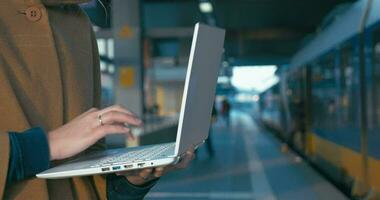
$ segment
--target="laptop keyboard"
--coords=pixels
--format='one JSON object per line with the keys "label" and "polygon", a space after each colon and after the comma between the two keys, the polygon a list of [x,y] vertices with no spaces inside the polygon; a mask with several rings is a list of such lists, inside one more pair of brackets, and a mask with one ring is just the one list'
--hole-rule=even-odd
{"label": "laptop keyboard", "polygon": [[173,154],[173,148],[175,144],[176,143],[168,143],[170,144],[155,145],[150,147],[142,148],[143,149],[127,152],[119,155],[115,155],[109,156],[103,159],[98,163],[96,165],[90,166],[93,167],[107,166],[110,165],[127,163],[136,162],[150,160],[160,157],[160,158]]}

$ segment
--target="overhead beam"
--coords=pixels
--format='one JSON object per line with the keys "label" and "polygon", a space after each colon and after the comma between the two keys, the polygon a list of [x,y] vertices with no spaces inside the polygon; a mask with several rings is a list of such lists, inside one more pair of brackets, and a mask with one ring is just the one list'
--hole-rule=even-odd
{"label": "overhead beam", "polygon": [[[245,30],[227,30],[227,38],[230,39],[256,40],[287,40],[302,39],[306,35],[313,32],[312,30],[300,30],[284,28],[261,28],[263,29]],[[193,33],[193,27],[171,27],[169,28],[150,28],[146,29],[145,36],[149,38],[181,38],[192,37]]]}
{"label": "overhead beam", "polygon": [[145,33],[145,37],[156,39],[167,38],[191,38],[193,34],[194,28],[192,27],[176,27],[174,28],[150,28],[146,29]]}
{"label": "overhead beam", "polygon": [[292,40],[256,40],[240,39],[238,40],[226,40],[226,52],[228,57],[251,57],[251,56],[256,58],[264,56],[267,57],[268,55],[272,56],[276,56],[291,57],[297,50],[300,47],[301,41],[296,39]]}
{"label": "overhead beam", "polygon": [[263,29],[245,30],[231,30],[227,31],[227,38],[231,40],[237,39],[238,40],[289,40],[302,39],[305,35],[314,32],[312,31],[304,30],[300,30],[285,28],[261,28]]}

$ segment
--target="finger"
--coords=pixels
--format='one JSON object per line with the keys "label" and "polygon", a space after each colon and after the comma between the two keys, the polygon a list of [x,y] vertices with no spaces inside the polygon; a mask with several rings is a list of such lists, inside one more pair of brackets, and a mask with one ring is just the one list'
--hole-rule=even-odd
{"label": "finger", "polygon": [[158,178],[162,176],[164,174],[165,170],[163,167],[159,167],[155,169],[154,173],[154,177]]}
{"label": "finger", "polygon": [[195,150],[195,146],[194,145],[190,145],[190,146],[185,153],[183,153],[179,156],[182,158],[189,155],[193,155],[194,157],[195,153],[194,155]]}
{"label": "finger", "polygon": [[194,158],[195,156],[193,152],[189,151],[187,153],[186,151],[185,157],[184,155],[181,160],[177,165],[176,163],[175,167],[181,169],[187,168],[190,163]]}
{"label": "finger", "polygon": [[142,121],[136,117],[122,112],[116,111],[110,111],[101,115],[101,117],[103,124],[110,124],[119,123],[123,124],[126,123],[131,125],[140,126],[142,123]]}
{"label": "finger", "polygon": [[153,170],[152,168],[148,168],[148,169],[141,170],[139,174],[139,176],[145,180],[149,178],[150,177]]}
{"label": "finger", "polygon": [[195,157],[194,148],[195,147],[190,147],[185,153],[181,154],[180,158],[180,162],[181,161],[189,157],[193,159]]}
{"label": "finger", "polygon": [[137,115],[131,111],[127,109],[120,105],[114,105],[103,109],[99,111],[101,115],[102,114],[110,111],[116,111],[124,113],[137,117]]}
{"label": "finger", "polygon": [[187,166],[190,161],[187,160],[191,159],[187,157],[189,156],[185,153],[182,157],[181,155],[179,162],[176,162],[178,163],[172,165],[168,165],[163,168],[163,174],[165,174],[169,172],[174,171],[178,169],[182,169],[187,167]]}
{"label": "finger", "polygon": [[193,145],[191,145],[187,151],[186,153],[194,153],[195,150],[195,146]]}
{"label": "finger", "polygon": [[195,149],[193,148],[190,149],[186,151],[186,156],[193,158],[195,157],[195,152],[194,154]]}
{"label": "finger", "polygon": [[119,176],[130,176],[135,175],[135,172],[131,171],[122,171],[114,173]]}
{"label": "finger", "polygon": [[139,170],[130,170],[117,172],[116,174],[120,175],[129,176],[139,177],[140,172],[141,174],[142,169],[137,169]]}
{"label": "finger", "polygon": [[114,124],[115,125],[111,125],[105,124],[107,125],[99,126],[95,129],[95,134],[93,134],[98,136],[97,140],[98,139],[100,139],[106,136],[106,135],[117,134],[125,134],[130,139],[134,139],[134,136],[131,134],[130,129],[122,125],[118,125]]}

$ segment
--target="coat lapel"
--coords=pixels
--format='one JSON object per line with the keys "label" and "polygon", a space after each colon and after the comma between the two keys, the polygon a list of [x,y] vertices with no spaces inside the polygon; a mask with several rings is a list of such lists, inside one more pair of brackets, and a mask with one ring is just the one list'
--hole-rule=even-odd
{"label": "coat lapel", "polygon": [[[15,0],[5,4],[0,4],[0,53],[2,58],[0,59],[1,83],[1,90],[7,94],[0,97],[2,105],[0,109],[2,113],[0,120],[8,123],[1,123],[1,129],[6,130],[21,131],[34,126],[39,126],[43,127],[48,131],[63,124],[63,95],[60,65],[57,54],[53,35],[50,28],[48,14],[46,9],[38,0]],[[41,11],[42,15],[41,19],[34,22],[29,20],[23,12],[30,7],[36,7]]]}
{"label": "coat lapel", "polygon": [[[0,0],[0,131],[0,141],[6,140],[6,131],[22,131],[34,126],[40,126],[49,131],[60,126],[91,107],[99,105],[99,80],[98,57],[93,35],[91,35],[91,25],[86,17],[76,4],[65,8],[53,5],[82,3],[86,0],[5,0]],[[81,197],[96,198],[92,183],[86,179],[75,178],[70,185],[70,179],[61,180],[56,184],[46,184],[46,180],[38,179],[30,179],[7,187],[5,196],[2,196],[6,177],[5,173],[0,173],[0,198],[11,199],[45,199],[59,197],[62,192],[55,192],[50,188],[53,186],[61,190],[64,186],[63,181],[70,187],[64,187]],[[32,21],[26,17],[25,11],[30,7],[37,8],[42,14],[40,20]],[[9,151],[9,144],[0,142],[0,150],[3,154]],[[7,161],[0,164],[0,169],[6,171]],[[45,5],[49,5],[46,9]]]}

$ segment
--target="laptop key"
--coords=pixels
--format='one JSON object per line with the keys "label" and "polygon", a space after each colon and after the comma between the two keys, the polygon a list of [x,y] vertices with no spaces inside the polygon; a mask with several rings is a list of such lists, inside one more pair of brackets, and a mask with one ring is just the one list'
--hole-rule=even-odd
{"label": "laptop key", "polygon": [[136,162],[140,162],[160,157],[162,158],[164,155],[168,155],[168,151],[171,149],[169,148],[175,145],[173,144],[165,144],[167,145],[155,146],[144,149],[133,151],[118,155],[115,157],[109,157],[105,158],[95,165],[91,166],[92,167],[108,166],[126,163]]}

